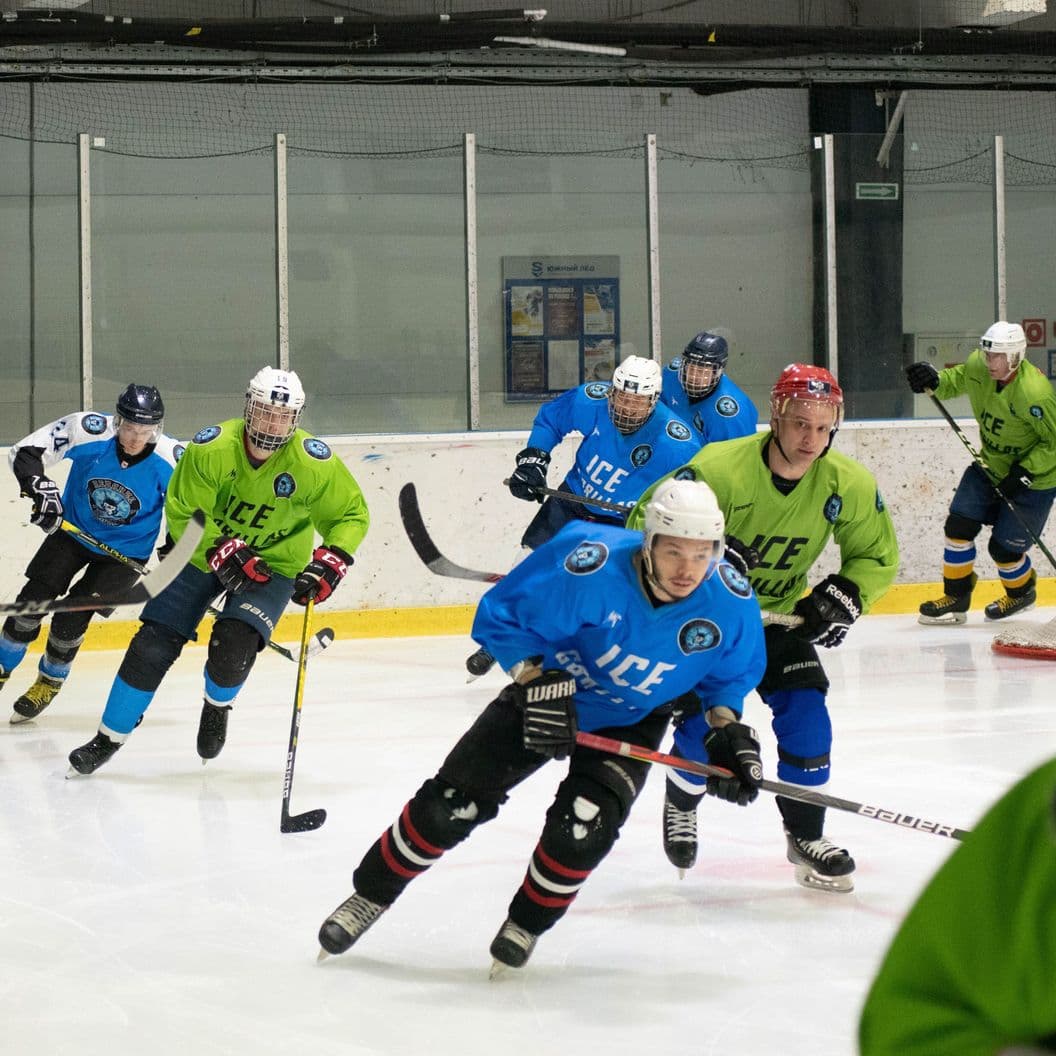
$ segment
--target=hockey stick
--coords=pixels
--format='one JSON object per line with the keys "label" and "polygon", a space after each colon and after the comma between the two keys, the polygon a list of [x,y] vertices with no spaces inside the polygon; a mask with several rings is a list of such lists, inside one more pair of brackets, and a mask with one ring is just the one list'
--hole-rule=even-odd
{"label": "hockey stick", "polygon": [[205,515],[197,509],[189,520],[179,541],[151,575],[145,576],[126,590],[110,598],[104,596],[61,598],[38,601],[26,600],[0,604],[0,614],[33,615],[47,615],[55,613],[104,609],[120,609],[138,606],[156,596],[174,580],[193,555],[204,533]]}
{"label": "hockey stick", "polygon": [[928,392],[929,397],[952,428],[955,434],[965,447],[977,465],[982,471],[996,493],[1004,502],[1016,520],[1032,541],[1056,570],[1056,560],[1041,540],[1025,522],[1009,497],[1002,492],[993,478],[989,467],[944,405],[933,392]]}
{"label": "hockey stick", "polygon": [[[575,493],[554,489],[540,485],[532,486],[532,490],[541,495],[555,498],[578,504],[595,507],[615,512],[621,514],[624,520],[633,507],[624,505],[606,500],[589,498]],[[502,483],[508,487],[511,479],[506,479]]]}
{"label": "hockey stick", "polygon": [[[67,520],[62,520],[61,525],[62,530],[100,550],[108,556],[133,569],[144,576],[150,573],[146,566],[115,549]],[[309,656],[315,655],[328,647],[333,642],[335,635],[332,628],[326,627],[315,633],[309,648]],[[297,653],[270,640],[266,646],[292,662],[297,662]],[[211,605],[206,610],[215,617],[221,615],[220,610]]]}
{"label": "hockey stick", "polygon": [[292,816],[289,810],[301,714],[308,653],[309,630],[314,609],[314,598],[306,603],[302,627],[293,713],[284,780],[280,826],[281,833],[298,833],[318,829],[326,820],[326,809],[320,808]]}
{"label": "hockey stick", "polygon": [[[901,827],[962,841],[971,832],[942,823],[926,820],[920,817],[835,797],[783,782],[764,779],[759,786],[767,792],[823,807],[830,807]],[[703,776],[729,777],[731,772],[723,768],[697,762],[614,739],[590,733],[577,732],[576,743],[581,746],[616,755],[620,755]]]}

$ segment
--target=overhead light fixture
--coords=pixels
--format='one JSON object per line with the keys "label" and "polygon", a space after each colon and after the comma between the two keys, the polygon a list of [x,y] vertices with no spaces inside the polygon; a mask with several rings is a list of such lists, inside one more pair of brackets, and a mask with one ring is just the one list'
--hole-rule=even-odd
{"label": "overhead light fixture", "polygon": [[561,41],[543,37],[527,37],[499,36],[494,38],[494,42],[514,44],[550,50],[560,50],[581,53],[604,55],[622,57],[626,56],[626,48],[612,46]]}

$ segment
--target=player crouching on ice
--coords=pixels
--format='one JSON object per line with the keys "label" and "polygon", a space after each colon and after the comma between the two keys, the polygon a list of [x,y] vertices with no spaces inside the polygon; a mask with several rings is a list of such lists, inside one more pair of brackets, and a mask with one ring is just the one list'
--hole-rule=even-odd
{"label": "player crouching on ice", "polygon": [[495,971],[525,965],[540,935],[561,919],[594,869],[610,851],[648,775],[649,764],[576,746],[577,729],[605,734],[656,750],[673,714],[685,733],[707,745],[708,758],[732,771],[730,778],[709,778],[706,792],[742,805],[756,799],[762,772],[755,732],[739,721],[744,699],[763,675],[765,656],[760,611],[745,577],[724,559],[724,518],[708,485],[672,480],[656,491],[645,512],[644,533],[614,526],[572,521],[530,555],[480,600],[472,633],[514,680],[485,709],[364,857],[353,875],[355,892],[327,918],[318,934],[323,956],[344,953],[404,891],[408,884],[497,813],[512,789],[553,759],[570,759],[524,879],[490,948]]}

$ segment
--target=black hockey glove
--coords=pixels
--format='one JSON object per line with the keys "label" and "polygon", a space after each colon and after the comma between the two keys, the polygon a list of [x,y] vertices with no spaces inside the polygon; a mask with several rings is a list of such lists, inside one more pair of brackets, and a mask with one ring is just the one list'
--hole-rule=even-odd
{"label": "black hockey glove", "polygon": [[929,362],[915,362],[904,369],[911,390],[917,394],[923,394],[928,391],[935,391],[939,384],[939,375],[936,369]]}
{"label": "black hockey glove", "polygon": [[1013,499],[1021,492],[1029,489],[1034,479],[1033,474],[1018,463],[1012,463],[1008,473],[996,486],[999,492],[1008,499]]}
{"label": "black hockey glove", "polygon": [[793,634],[819,646],[830,648],[840,645],[845,639],[848,629],[861,616],[862,604],[859,589],[851,580],[833,573],[816,585],[811,592],[797,603],[793,610],[794,614],[803,618],[803,624],[791,630]]}
{"label": "black hockey glove", "polygon": [[164,560],[175,546],[175,540],[167,531],[165,537],[163,544],[156,549],[155,553],[159,561]]}
{"label": "black hockey glove", "polygon": [[669,709],[673,725],[679,727],[688,720],[702,713],[702,703],[699,696],[692,691],[688,691],[678,697],[666,703],[665,707]]}
{"label": "black hockey glove", "polygon": [[238,594],[253,586],[267,583],[272,577],[271,569],[262,558],[241,539],[221,536],[206,553],[206,559],[209,566],[219,579],[224,588],[231,594]]}
{"label": "black hockey glove", "polygon": [[711,729],[703,738],[710,763],[732,771],[731,777],[707,777],[706,794],[743,806],[752,802],[757,798],[763,775],[759,742],[753,728],[738,722]]}
{"label": "black hockey glove", "polygon": [[58,486],[48,476],[38,475],[28,478],[23,484],[22,494],[32,499],[33,509],[29,522],[39,527],[47,534],[51,534],[60,528],[65,513]]}
{"label": "black hockey glove", "polygon": [[318,603],[325,601],[341,581],[353,563],[353,557],[337,547],[320,546],[313,551],[313,559],[296,578],[291,600],[297,605],[306,605],[309,600],[313,599]]}
{"label": "black hockey glove", "polygon": [[733,535],[726,535],[724,558],[746,578],[750,570],[758,566],[760,559],[759,551],[744,543]]}
{"label": "black hockey glove", "polygon": [[527,501],[536,501],[542,503],[545,497],[537,490],[546,486],[547,468],[551,460],[551,455],[542,449],[527,447],[516,455],[516,470],[510,477],[508,485],[513,497]]}
{"label": "black hockey glove", "polygon": [[563,670],[547,669],[539,677],[524,685],[514,684],[514,695],[523,712],[523,742],[528,749],[556,759],[564,759],[574,749],[577,730],[576,710],[573,695],[577,689],[574,678]]}

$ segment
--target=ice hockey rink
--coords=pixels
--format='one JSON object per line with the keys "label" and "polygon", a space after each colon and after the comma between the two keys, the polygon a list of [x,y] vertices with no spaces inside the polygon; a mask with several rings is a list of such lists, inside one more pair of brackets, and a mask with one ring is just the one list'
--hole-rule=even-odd
{"label": "ice hockey rink", "polygon": [[[488,946],[526,867],[563,764],[553,763],[516,791],[500,815],[422,877],[348,954],[316,964],[318,926],[352,890],[351,870],[503,680],[496,672],[467,686],[461,662],[473,646],[465,637],[341,640],[309,663],[292,804],[295,813],[325,806],[328,821],[315,833],[280,835],[279,815],[297,667],[273,652],[264,653],[235,709],[224,754],[204,767],[194,751],[205,650],[186,649],[128,744],[94,777],[66,780],[66,754],[93,735],[120,652],[82,654],[63,693],[37,722],[0,728],[0,824],[5,829],[0,869],[0,981],[5,1055],[34,1054],[415,1054],[534,1056],[547,1052],[851,1056],[860,1004],[887,942],[922,884],[956,847],[953,842],[830,809],[826,831],[857,858],[856,891],[845,896],[808,891],[795,885],[772,796],[744,809],[709,800],[702,804],[698,866],[680,881],[659,842],[663,773],[653,774],[617,845],[563,921],[540,940],[527,969],[490,982]],[[1052,665],[992,654],[993,626],[975,612],[962,628],[922,628],[912,616],[867,616],[841,648],[825,653],[836,738],[830,793],[970,829],[984,809],[1021,775],[1056,752]],[[775,757],[766,708],[753,696],[745,713],[760,732],[770,775]],[[4,690],[7,705],[34,677],[31,657]],[[1037,609],[1023,619],[1041,623],[1056,613]]]}

